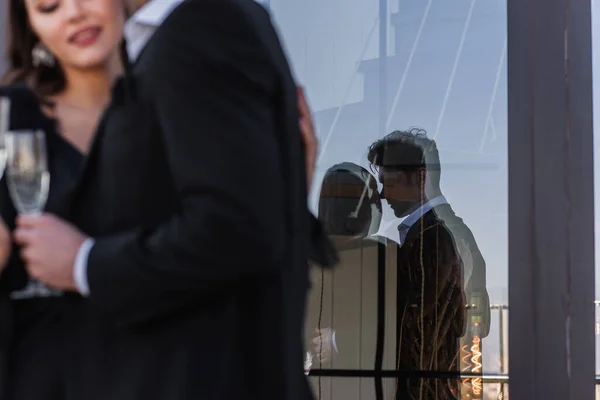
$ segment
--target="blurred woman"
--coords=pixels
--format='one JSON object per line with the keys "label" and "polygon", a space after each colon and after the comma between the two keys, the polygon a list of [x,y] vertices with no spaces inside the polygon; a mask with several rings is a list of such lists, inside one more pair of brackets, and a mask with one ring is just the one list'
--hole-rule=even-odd
{"label": "blurred woman", "polygon": [[[45,132],[48,154],[50,185],[45,211],[60,215],[67,205],[86,155],[92,146],[95,129],[111,97],[110,88],[116,77],[122,72],[127,58],[123,36],[126,14],[124,0],[9,0],[9,33],[8,54],[9,70],[4,79],[5,86],[0,86],[0,97],[7,97],[12,101],[9,130],[40,129]],[[76,376],[76,352],[73,345],[78,308],[82,299],[74,293],[63,293],[30,280],[10,236],[17,216],[4,179],[0,183],[0,332],[0,400],[54,400],[74,398],[69,389],[69,377]],[[299,89],[299,122],[305,145],[309,185],[316,157],[317,145],[310,113],[301,89]]]}
{"label": "blurred woman", "polygon": [[[110,100],[110,88],[114,79],[122,70],[122,39],[126,17],[122,0],[9,0],[9,33],[8,54],[9,70],[3,81],[7,84],[0,88],[0,96],[8,97],[12,103],[9,129],[41,129],[45,132],[51,181],[46,209],[58,214],[67,203],[78,172],[91,145],[95,129],[102,112]],[[1,317],[2,341],[0,350],[4,364],[2,388],[4,397],[9,400],[56,400],[70,398],[67,382],[68,368],[71,357],[70,342],[79,298],[74,294],[57,291],[30,280],[8,233],[14,227],[16,213],[4,179],[0,186],[0,258],[0,295],[4,304]]]}

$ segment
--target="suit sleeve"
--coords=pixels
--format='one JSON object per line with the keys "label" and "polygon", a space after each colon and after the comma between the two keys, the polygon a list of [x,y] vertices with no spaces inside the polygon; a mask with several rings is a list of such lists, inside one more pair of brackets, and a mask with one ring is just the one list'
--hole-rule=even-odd
{"label": "suit sleeve", "polygon": [[88,276],[91,298],[108,301],[112,298],[148,297],[162,291],[211,295],[236,286],[245,280],[272,274],[282,265],[287,243],[284,181],[273,111],[274,93],[277,87],[277,73],[250,15],[238,4],[225,0],[200,2],[187,2],[174,11],[156,33],[146,55],[152,61],[147,70],[141,72],[140,90],[150,97],[154,116],[158,122],[173,184],[179,200],[178,210],[160,225],[96,239],[88,260]]}

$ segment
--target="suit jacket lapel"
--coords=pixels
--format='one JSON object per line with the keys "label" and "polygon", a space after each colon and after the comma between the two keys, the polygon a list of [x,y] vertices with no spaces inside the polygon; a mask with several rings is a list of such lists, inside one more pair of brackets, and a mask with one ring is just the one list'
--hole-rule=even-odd
{"label": "suit jacket lapel", "polygon": [[423,231],[429,228],[427,218],[429,214],[434,212],[435,208],[426,213],[416,221],[409,229],[407,233],[404,241],[401,246],[403,246],[409,242],[412,242],[420,237]]}
{"label": "suit jacket lapel", "polygon": [[[135,67],[139,62],[139,61],[145,53],[156,31],[149,37],[149,38],[142,48],[139,52],[137,56],[133,61],[129,60],[129,64],[131,68]],[[155,28],[158,29],[158,27]]]}
{"label": "suit jacket lapel", "polygon": [[431,213],[435,214],[435,218],[443,223],[445,223],[446,218],[451,217],[456,217],[453,210],[449,204],[445,203],[434,207],[426,213],[413,224],[408,231],[405,239],[403,244],[410,240],[417,239],[420,235],[422,230],[421,224],[423,219],[425,219],[425,224],[422,229],[427,229],[429,227],[426,218]]}

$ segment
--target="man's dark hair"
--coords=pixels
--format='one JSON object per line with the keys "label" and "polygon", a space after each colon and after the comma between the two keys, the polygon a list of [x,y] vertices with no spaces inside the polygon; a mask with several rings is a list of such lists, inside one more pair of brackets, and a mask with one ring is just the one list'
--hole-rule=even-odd
{"label": "man's dark hair", "polygon": [[387,169],[410,172],[415,172],[422,168],[426,169],[428,175],[431,180],[431,184],[435,187],[439,187],[440,172],[440,166],[439,153],[435,141],[428,138],[425,130],[418,128],[411,128],[403,132],[398,130],[390,133],[383,138],[373,143],[369,148],[367,157],[372,169],[377,171],[382,167]]}

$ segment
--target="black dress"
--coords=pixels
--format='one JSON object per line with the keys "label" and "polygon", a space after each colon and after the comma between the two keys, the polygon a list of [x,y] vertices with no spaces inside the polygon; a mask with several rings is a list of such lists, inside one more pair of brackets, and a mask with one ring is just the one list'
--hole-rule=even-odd
{"label": "black dress", "polygon": [[[17,300],[11,298],[11,293],[23,289],[28,282],[28,277],[18,253],[18,248],[14,245],[11,257],[0,278],[0,362],[0,400],[63,400],[71,397],[66,388],[66,360],[70,358],[70,338],[77,320],[77,311],[80,301],[79,296],[70,293],[52,297],[35,297]],[[11,98],[11,112],[10,129],[43,129],[46,137],[50,175],[50,187],[45,211],[60,215],[65,208],[85,157],[57,132],[54,121],[43,114],[36,96],[24,85],[15,84],[7,87],[0,87],[0,96]],[[14,230],[16,213],[4,177],[0,182],[0,214],[9,228]]]}

